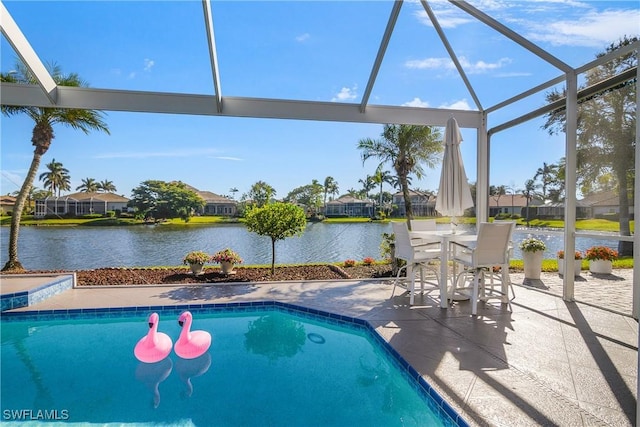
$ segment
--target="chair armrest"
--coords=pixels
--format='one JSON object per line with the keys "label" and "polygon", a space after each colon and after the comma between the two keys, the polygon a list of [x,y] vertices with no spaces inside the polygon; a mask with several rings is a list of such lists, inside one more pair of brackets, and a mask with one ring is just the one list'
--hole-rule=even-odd
{"label": "chair armrest", "polygon": [[450,244],[466,250],[472,251],[474,249],[469,246],[463,244],[458,242],[452,241],[451,240]]}

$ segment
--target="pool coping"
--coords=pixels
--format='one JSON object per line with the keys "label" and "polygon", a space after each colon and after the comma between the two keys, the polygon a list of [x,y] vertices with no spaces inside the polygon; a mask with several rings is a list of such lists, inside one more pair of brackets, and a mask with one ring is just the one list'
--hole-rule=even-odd
{"label": "pool coping", "polygon": [[93,308],[61,309],[3,312],[0,317],[0,321],[50,320],[45,317],[50,316],[57,320],[107,318],[128,314],[135,315],[147,315],[154,311],[178,314],[185,310],[208,314],[230,310],[237,313],[253,311],[257,309],[267,310],[272,309],[295,313],[304,317],[319,318],[325,321],[334,322],[343,326],[353,326],[364,329],[378,344],[382,346],[391,359],[413,384],[419,392],[432,401],[436,405],[431,405],[428,399],[427,404],[437,411],[455,426],[466,427],[470,425],[420,374],[416,369],[378,333],[373,325],[367,320],[303,306],[274,300],[261,301],[171,305]]}

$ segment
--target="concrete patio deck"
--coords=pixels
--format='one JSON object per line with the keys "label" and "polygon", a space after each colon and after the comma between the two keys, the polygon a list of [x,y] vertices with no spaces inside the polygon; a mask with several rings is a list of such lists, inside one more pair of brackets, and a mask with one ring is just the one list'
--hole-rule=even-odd
{"label": "concrete patio deck", "polygon": [[[408,296],[400,294],[390,299],[392,282],[385,280],[365,280],[285,282],[213,285],[75,288],[19,311],[99,307],[139,306],[276,300],[366,319],[471,425],[510,426],[552,425],[565,426],[636,426],[638,322],[626,314],[605,305],[616,298],[629,302],[626,309],[630,314],[630,281],[623,277],[627,272],[616,271],[612,277],[600,278],[583,271],[583,280],[576,281],[576,297],[591,300],[582,302],[565,302],[556,294],[561,278],[556,274],[544,274],[539,282],[523,285],[523,277],[511,274],[517,290],[512,313],[497,303],[479,305],[479,315],[473,318],[469,301],[457,302],[450,310],[439,309],[438,294],[417,295],[415,305],[408,306]],[[607,292],[605,300],[597,291]]]}

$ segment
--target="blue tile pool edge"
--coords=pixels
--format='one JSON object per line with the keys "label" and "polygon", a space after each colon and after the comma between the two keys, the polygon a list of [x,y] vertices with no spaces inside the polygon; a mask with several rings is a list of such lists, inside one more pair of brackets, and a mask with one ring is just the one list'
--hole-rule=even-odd
{"label": "blue tile pool edge", "polygon": [[159,306],[117,307],[46,310],[39,310],[15,312],[0,312],[0,321],[34,321],[106,318],[128,315],[148,316],[151,311],[160,311],[164,314],[179,314],[186,309],[199,314],[234,313],[252,312],[257,309],[266,310],[277,310],[282,312],[295,314],[313,320],[318,319],[323,321],[366,331],[373,340],[383,348],[391,360],[407,377],[420,393],[426,397],[427,404],[433,402],[437,406],[429,405],[437,411],[454,426],[465,427],[470,426],[441,395],[382,337],[368,321],[361,319],[312,308],[276,301],[258,301],[256,302],[247,302],[191,304]]}
{"label": "blue tile pool edge", "polygon": [[43,301],[50,297],[61,293],[73,287],[75,282],[75,273],[71,274],[65,274],[58,276],[50,281],[32,289],[10,293],[0,295],[0,312],[4,312],[8,310],[30,306]]}

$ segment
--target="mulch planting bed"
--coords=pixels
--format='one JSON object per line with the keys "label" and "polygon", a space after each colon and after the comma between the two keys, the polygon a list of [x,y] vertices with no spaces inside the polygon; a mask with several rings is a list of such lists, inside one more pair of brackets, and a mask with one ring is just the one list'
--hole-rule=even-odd
{"label": "mulch planting bed", "polygon": [[[332,265],[317,265],[276,267],[273,276],[270,268],[259,268],[235,267],[234,273],[227,275],[222,274],[219,267],[206,267],[203,274],[196,276],[187,268],[105,268],[75,271],[78,286],[99,286],[161,284],[217,283],[234,282],[289,281],[313,280],[366,279],[371,278],[392,277],[392,264],[377,264],[372,266],[359,265],[351,267],[343,267]],[[36,271],[28,270],[18,273],[1,273],[8,274],[68,273],[71,271],[59,270]]]}

